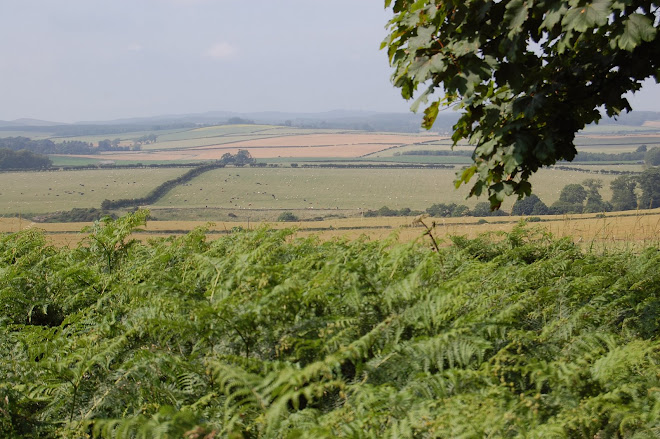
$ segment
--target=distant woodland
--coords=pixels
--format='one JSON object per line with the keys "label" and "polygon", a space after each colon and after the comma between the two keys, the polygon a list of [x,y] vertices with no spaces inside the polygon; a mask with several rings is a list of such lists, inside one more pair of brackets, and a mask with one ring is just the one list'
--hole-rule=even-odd
{"label": "distant woodland", "polygon": [[127,151],[131,147],[123,146],[119,146],[119,138],[112,141],[108,139],[97,142],[99,146],[95,146],[91,143],[80,141],[65,141],[57,143],[47,139],[33,140],[26,137],[8,137],[6,138],[0,138],[0,147],[14,151],[26,150],[41,154],[96,154],[103,151]]}
{"label": "distant woodland", "polygon": [[14,151],[7,148],[0,148],[0,170],[19,169],[41,169],[50,167],[52,163],[50,159],[46,156],[41,154],[37,154],[30,151],[24,150]]}

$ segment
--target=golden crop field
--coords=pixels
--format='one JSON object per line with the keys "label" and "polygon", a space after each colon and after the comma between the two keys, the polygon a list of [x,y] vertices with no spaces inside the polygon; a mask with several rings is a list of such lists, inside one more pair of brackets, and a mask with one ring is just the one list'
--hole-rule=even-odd
{"label": "golden crop field", "polygon": [[[356,239],[362,236],[372,239],[381,239],[389,237],[394,233],[399,241],[427,240],[424,226],[413,224],[415,218],[409,217],[392,218],[354,218],[286,223],[278,222],[223,222],[211,223],[200,221],[149,221],[142,231],[135,233],[134,237],[142,240],[181,234],[198,227],[207,228],[209,239],[231,232],[233,228],[253,229],[265,225],[275,228],[294,228],[297,236],[316,235],[326,240],[335,239]],[[527,227],[550,233],[556,237],[570,237],[575,242],[586,248],[598,250],[610,248],[627,248],[633,250],[652,245],[660,245],[660,208],[648,211],[617,213],[609,213],[602,217],[591,214],[543,217],[543,222],[528,223]],[[522,217],[488,217],[485,223],[479,224],[480,218],[465,217],[461,218],[426,218],[422,221],[430,227],[435,224],[433,234],[441,245],[448,245],[450,236],[463,236],[474,238],[484,233],[508,232],[518,225]],[[30,228],[43,229],[54,245],[77,245],[85,236],[80,230],[91,223],[68,223],[38,224],[18,218],[0,218],[0,233],[15,232]]]}

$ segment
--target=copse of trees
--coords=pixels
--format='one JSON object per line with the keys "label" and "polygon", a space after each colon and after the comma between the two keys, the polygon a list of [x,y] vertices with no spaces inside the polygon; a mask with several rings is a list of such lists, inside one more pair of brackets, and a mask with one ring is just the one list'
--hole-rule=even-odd
{"label": "copse of trees", "polygon": [[236,154],[226,153],[221,157],[221,162],[226,165],[230,165],[242,167],[242,166],[255,164],[257,160],[252,157],[248,150],[239,149]]}
{"label": "copse of trees", "polygon": [[126,151],[130,147],[123,147],[119,146],[119,139],[111,140],[107,139],[99,141],[96,147],[91,143],[80,141],[65,141],[57,143],[49,139],[43,139],[35,140],[25,137],[20,136],[18,137],[12,137],[0,138],[0,148],[10,149],[15,151],[22,150],[27,150],[35,153],[46,154],[96,154],[102,151]]}
{"label": "copse of trees", "polygon": [[622,211],[638,209],[649,209],[660,207],[660,168],[652,167],[637,175],[623,175],[618,177],[611,182],[612,197],[610,201],[604,201],[600,192],[602,181],[597,179],[588,179],[579,184],[569,184],[563,187],[560,193],[559,200],[548,207],[535,195],[516,201],[512,209],[512,215],[578,214],[583,213],[593,213],[613,211]]}
{"label": "copse of trees", "polygon": [[660,207],[660,168],[648,168],[637,178],[642,192],[639,202],[639,207],[643,209],[651,209]]}
{"label": "copse of trees", "polygon": [[660,147],[654,147],[645,152],[644,157],[644,161],[647,166],[660,166]]}
{"label": "copse of trees", "polygon": [[601,161],[614,162],[640,162],[645,160],[645,152],[638,149],[634,152],[612,153],[577,152],[578,153],[573,161],[578,162],[597,162]]}
{"label": "copse of trees", "polygon": [[365,217],[394,217],[417,216],[426,213],[433,217],[466,217],[470,216],[475,217],[502,216],[507,216],[506,212],[499,210],[491,210],[490,204],[486,202],[482,202],[476,204],[472,210],[467,206],[454,203],[447,204],[443,203],[434,204],[424,211],[414,210],[408,208],[394,209],[384,206],[377,210],[367,210],[364,214]]}
{"label": "copse of trees", "polygon": [[46,139],[33,140],[26,137],[18,136],[20,137],[12,137],[0,138],[0,148],[10,149],[15,151],[22,150],[27,150],[35,153],[46,154],[95,154],[99,150],[89,143],[80,141],[65,141],[58,143],[53,142],[52,140]]}
{"label": "copse of trees", "polygon": [[512,207],[511,214],[516,216],[531,215],[546,215],[550,213],[550,210],[546,204],[536,195],[532,193],[532,195],[523,198],[516,201]]}
{"label": "copse of trees", "polygon": [[51,160],[46,156],[41,154],[37,154],[27,150],[20,150],[16,151],[6,148],[0,148],[0,169],[4,170],[23,169],[44,169],[50,167],[52,164]]}

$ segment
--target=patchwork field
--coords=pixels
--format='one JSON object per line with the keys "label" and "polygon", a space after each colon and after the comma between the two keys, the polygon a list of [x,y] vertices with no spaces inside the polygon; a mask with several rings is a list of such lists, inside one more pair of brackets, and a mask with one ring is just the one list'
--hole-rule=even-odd
{"label": "patchwork field", "polygon": [[145,145],[141,151],[121,152],[106,152],[96,155],[75,155],[90,159],[125,161],[195,161],[220,159],[224,153],[235,153],[240,149],[248,149],[252,156],[259,159],[284,157],[297,158],[356,158],[397,147],[412,145],[420,145],[430,141],[440,141],[443,137],[424,134],[417,135],[379,134],[352,132],[317,133],[302,132],[294,135],[285,133],[291,132],[272,128],[259,130],[251,126],[247,126],[253,130],[243,134],[232,131],[225,130],[226,134],[218,135],[218,130],[200,129],[159,137],[158,142]]}
{"label": "patchwork field", "polygon": [[[105,139],[119,139],[123,147],[155,134],[156,142],[142,143],[140,151],[106,152],[94,155],[66,155],[52,156],[57,166],[102,163],[138,163],[199,162],[219,159],[225,154],[247,149],[253,157],[270,165],[266,167],[228,167],[207,172],[171,190],[149,207],[154,217],[160,220],[275,221],[283,211],[291,211],[302,220],[338,218],[360,218],[364,212],[386,206],[392,209],[408,208],[421,211],[437,203],[457,203],[472,207],[486,198],[466,200],[469,188],[454,189],[453,182],[458,169],[471,161],[469,155],[407,155],[402,153],[418,150],[451,151],[451,138],[430,133],[410,134],[376,133],[345,130],[308,129],[283,126],[259,125],[221,125],[214,126],[74,137],[52,137],[52,141],[77,140],[95,142]],[[75,207],[98,208],[104,199],[141,198],[160,184],[184,174],[188,169],[133,168],[45,172],[22,172],[0,173],[0,215],[28,215],[70,210]],[[589,164],[564,164],[587,172],[544,169],[532,178],[535,193],[548,205],[556,201],[563,186],[592,178],[601,179],[603,186],[600,192],[605,200],[611,199],[610,183],[617,175],[598,174],[598,170],[640,172],[643,168],[638,165],[593,162]],[[633,151],[643,144],[652,147],[660,144],[660,134],[648,131],[632,130],[618,134],[606,134],[597,130],[588,130],[578,136],[576,140],[579,150],[611,153]],[[448,169],[307,168],[304,164],[332,163],[344,165],[440,164],[453,165]],[[454,149],[464,152],[470,151],[472,147],[462,143]],[[508,211],[515,200],[510,198],[502,207]],[[34,132],[32,138],[48,138],[47,134]]]}

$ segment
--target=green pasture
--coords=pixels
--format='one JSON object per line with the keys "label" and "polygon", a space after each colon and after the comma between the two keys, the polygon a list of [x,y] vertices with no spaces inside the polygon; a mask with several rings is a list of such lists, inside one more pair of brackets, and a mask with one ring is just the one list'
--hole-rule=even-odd
{"label": "green pasture", "polygon": [[52,133],[37,131],[25,131],[21,130],[11,131],[0,130],[0,138],[13,137],[27,137],[34,140],[46,139],[51,137]]}
{"label": "green pasture", "polygon": [[398,164],[396,163],[405,164],[470,164],[472,159],[468,156],[454,156],[414,155],[386,156],[382,157],[371,155],[356,160],[360,162],[367,162],[389,164]]}
{"label": "green pasture", "polygon": [[133,198],[143,196],[165,181],[179,176],[189,170],[180,168],[168,169],[109,169],[41,172],[0,172],[0,214],[30,213],[35,214],[66,210],[74,208],[100,207],[101,202],[106,199]]}
{"label": "green pasture", "polygon": [[[406,207],[417,210],[423,210],[435,203],[459,203],[472,207],[478,202],[487,201],[485,197],[466,200],[468,188],[453,189],[456,170],[415,169],[333,169],[311,168],[224,168],[205,173],[184,186],[177,187],[156,203],[155,207],[182,208],[203,208],[207,207],[242,209],[336,209],[377,209],[385,205],[397,209]],[[580,183],[588,178],[596,178],[604,181],[601,193],[606,201],[611,198],[609,184],[616,176],[591,174],[573,171],[543,170],[532,178],[535,192],[547,205],[557,200],[564,185],[572,183]],[[510,198],[502,207],[509,210],[515,200]]]}
{"label": "green pasture", "polygon": [[331,130],[300,129],[288,127],[265,125],[224,125],[199,128],[179,133],[175,133],[171,135],[159,136],[158,141],[152,144],[147,145],[143,145],[142,150],[157,150],[182,149],[215,145],[222,145],[251,140],[298,135],[321,134],[353,133],[349,131]]}
{"label": "green pasture", "polygon": [[655,132],[656,133],[660,130],[656,127],[634,125],[608,124],[600,124],[598,125],[590,125],[584,128],[580,133],[589,134],[601,134],[599,133],[608,134],[633,133]]}
{"label": "green pasture", "polygon": [[265,130],[271,130],[276,127],[269,125],[220,125],[216,126],[202,127],[188,130],[184,132],[173,133],[165,135],[159,135],[158,140],[162,142],[180,140],[199,139],[241,134],[248,134],[258,132]]}
{"label": "green pasture", "polygon": [[219,145],[225,145],[229,146],[233,143],[266,138],[280,137],[274,134],[268,135],[260,135],[257,133],[250,133],[243,135],[233,135],[210,137],[176,140],[160,141],[150,144],[142,145],[142,150],[178,150],[208,146]]}
{"label": "green pasture", "polygon": [[568,163],[561,163],[557,166],[566,166],[596,173],[601,170],[606,171],[616,171],[637,172],[641,172],[645,169],[643,165],[637,164],[610,164],[606,162],[585,162],[579,163],[572,162]]}
{"label": "green pasture", "polygon": [[99,159],[94,158],[78,157],[63,155],[48,155],[54,167],[63,166],[75,166],[92,165],[96,165],[100,163],[105,161],[109,161],[116,162],[115,160],[110,160],[98,158]]}
{"label": "green pasture", "polygon": [[178,129],[158,130],[151,130],[137,131],[118,133],[112,133],[96,135],[86,135],[62,137],[48,137],[53,141],[57,143],[65,141],[81,141],[96,144],[100,141],[108,139],[113,140],[118,138],[122,141],[132,141],[146,135],[155,134],[160,138],[162,136],[172,135],[176,133],[184,133],[190,131],[192,128],[176,128]]}
{"label": "green pasture", "polygon": [[[453,142],[450,139],[437,141],[425,142],[422,137],[419,142],[400,146],[371,154],[366,157],[394,157],[398,158],[405,157],[425,157],[423,156],[405,156],[401,154],[412,151],[445,151],[449,152],[454,151],[471,151],[475,148],[464,142],[459,143],[452,151]],[[441,156],[424,156],[427,157],[443,157]],[[396,157],[395,154],[399,154]]]}

